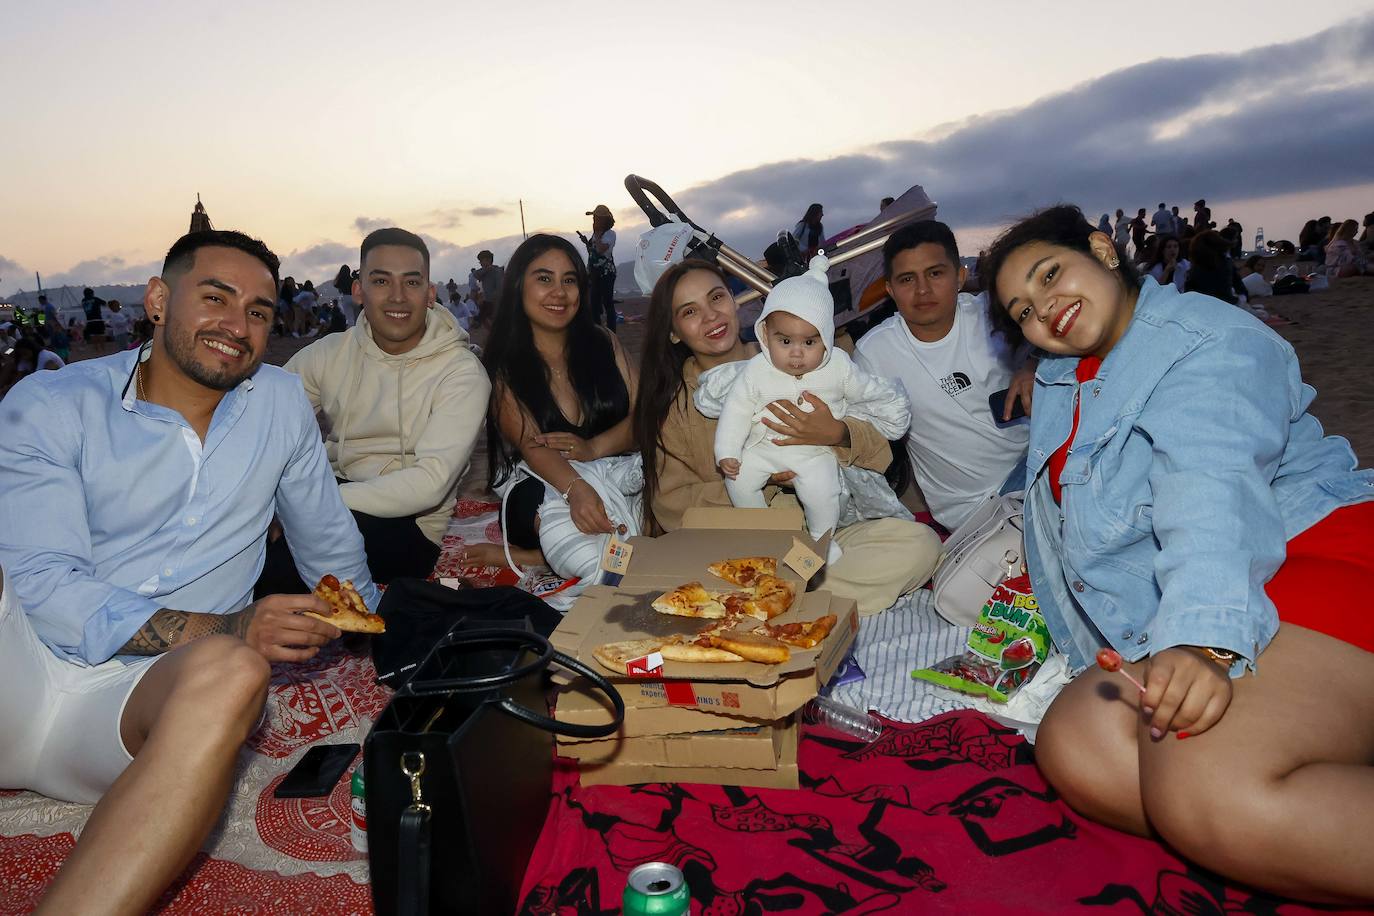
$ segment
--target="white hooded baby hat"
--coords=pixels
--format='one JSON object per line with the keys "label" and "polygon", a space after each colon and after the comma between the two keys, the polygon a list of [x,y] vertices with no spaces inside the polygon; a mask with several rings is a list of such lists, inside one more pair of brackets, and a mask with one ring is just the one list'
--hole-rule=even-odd
{"label": "white hooded baby hat", "polygon": [[[822,254],[818,254],[810,260],[808,270],[801,275],[785,279],[776,284],[767,297],[765,306],[754,326],[756,335],[762,345],[767,334],[763,321],[772,313],[780,311],[789,313],[805,320],[816,328],[825,346],[825,353],[820,364],[823,368],[830,360],[834,338],[834,301],[829,289],[828,269],[830,261]],[[768,350],[765,345],[763,355],[768,359]]]}

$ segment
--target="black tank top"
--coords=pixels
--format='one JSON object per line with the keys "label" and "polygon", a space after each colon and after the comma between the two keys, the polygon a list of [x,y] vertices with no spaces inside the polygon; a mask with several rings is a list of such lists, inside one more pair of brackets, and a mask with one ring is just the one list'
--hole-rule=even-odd
{"label": "black tank top", "polygon": [[590,439],[607,431],[625,418],[629,411],[629,401],[628,390],[621,374],[616,372],[612,400],[617,410],[608,411],[600,423],[590,426],[583,424],[574,424],[565,417],[555,400],[552,420],[542,432],[548,433],[560,432],[573,434],[585,439]]}

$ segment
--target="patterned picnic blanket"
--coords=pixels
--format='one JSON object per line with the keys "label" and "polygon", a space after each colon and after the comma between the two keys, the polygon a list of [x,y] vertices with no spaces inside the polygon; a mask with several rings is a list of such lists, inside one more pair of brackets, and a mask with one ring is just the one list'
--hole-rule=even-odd
{"label": "patterned picnic blanket", "polygon": [[[558,763],[550,814],[525,877],[522,914],[616,914],[627,872],[642,861],[667,860],[682,868],[693,893],[693,913],[1043,912],[1304,914],[1318,910],[1246,892],[1183,863],[1160,845],[1085,822],[1072,813],[1043,782],[1032,763],[1029,745],[1016,731],[971,710],[951,711],[958,699],[908,686],[912,651],[938,658],[962,638],[938,622],[920,595],[886,614],[864,621],[855,650],[870,679],[849,687],[844,699],[927,720],[914,725],[893,721],[881,740],[868,747],[822,730],[804,731],[799,753],[802,788],[796,791],[673,784],[582,788],[570,761]],[[387,699],[362,645],[340,643],[307,664],[275,669],[264,723],[242,750],[227,808],[204,850],[160,902],[161,913],[371,913],[366,860],[349,845],[347,777],[324,799],[275,800],[271,793],[308,745],[319,740],[361,743]],[[12,790],[0,793],[0,914],[29,912],[71,848],[91,809]],[[493,504],[460,503],[436,575],[465,575],[477,584],[510,583],[510,573],[455,568],[461,544],[498,538]]]}

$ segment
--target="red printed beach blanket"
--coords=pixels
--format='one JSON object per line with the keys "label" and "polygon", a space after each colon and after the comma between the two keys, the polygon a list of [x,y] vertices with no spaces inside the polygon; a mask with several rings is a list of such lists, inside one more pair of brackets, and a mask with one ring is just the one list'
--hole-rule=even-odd
{"label": "red printed beach blanket", "polygon": [[[526,875],[521,914],[616,914],[628,870],[645,861],[671,861],[685,873],[698,914],[936,912],[1279,914],[1331,913],[1246,892],[1187,865],[1159,845],[1087,823],[1072,813],[1041,780],[1023,738],[977,713],[964,711],[913,724],[895,723],[869,748],[825,730],[805,731],[798,751],[803,787],[797,791],[673,784],[581,788],[572,762],[560,760],[547,821]],[[226,811],[203,851],[163,898],[158,911],[173,914],[268,913],[371,913],[366,859],[349,844],[348,778],[342,779],[328,799],[275,800],[272,791],[307,747],[316,741],[361,743],[389,695],[376,682],[364,645],[337,644],[307,664],[275,668],[264,723],[243,749]],[[54,802],[29,792],[0,792],[0,914],[30,912],[72,847],[90,808]],[[481,585],[503,579],[493,571],[456,569],[452,560],[462,543],[494,539],[495,506],[487,503],[461,504],[439,564],[439,575],[467,575]]]}

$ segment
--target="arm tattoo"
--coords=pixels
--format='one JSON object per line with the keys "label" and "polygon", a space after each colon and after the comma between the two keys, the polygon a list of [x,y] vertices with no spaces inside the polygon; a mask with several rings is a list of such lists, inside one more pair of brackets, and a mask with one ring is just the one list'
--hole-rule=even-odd
{"label": "arm tattoo", "polygon": [[241,612],[222,615],[166,609],[156,611],[117,653],[146,656],[162,654],[178,646],[202,637],[215,634],[229,634],[242,638],[252,615],[252,605]]}

